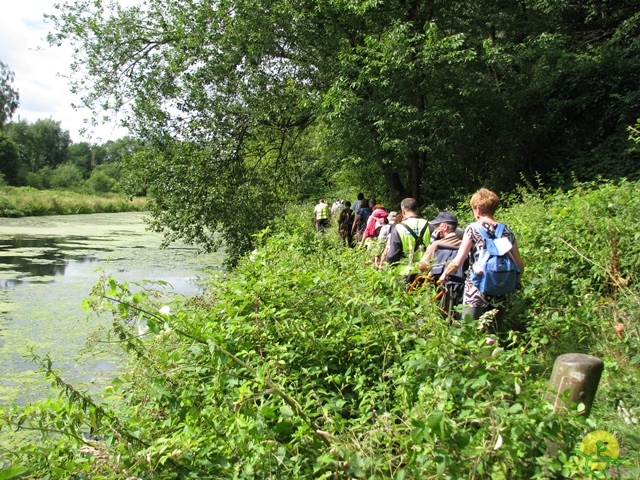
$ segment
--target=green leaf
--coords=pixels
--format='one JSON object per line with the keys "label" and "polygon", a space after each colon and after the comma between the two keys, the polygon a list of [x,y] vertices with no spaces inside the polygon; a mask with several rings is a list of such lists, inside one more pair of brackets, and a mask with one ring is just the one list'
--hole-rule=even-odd
{"label": "green leaf", "polygon": [[428,416],[427,420],[427,424],[430,429],[438,436],[442,436],[443,434],[444,413],[441,411],[434,411]]}
{"label": "green leaf", "polygon": [[454,435],[454,441],[458,447],[458,448],[463,449],[468,445],[471,439],[471,435],[469,433],[465,432],[459,432]]}
{"label": "green leaf", "polygon": [[281,415],[283,416],[289,418],[287,417],[291,417],[295,414],[294,413],[292,409],[289,405],[284,405],[279,408]]}
{"label": "green leaf", "polygon": [[30,470],[24,466],[18,465],[13,465],[9,467],[0,470],[0,480],[11,480],[19,478],[25,474]]}
{"label": "green leaf", "polygon": [[515,403],[508,409],[508,413],[513,414],[517,413],[522,411],[523,409],[522,405],[519,403]]}
{"label": "green leaf", "polygon": [[160,332],[160,327],[157,321],[153,319],[149,318],[145,321],[149,329],[152,333],[157,334]]}
{"label": "green leaf", "polygon": [[485,386],[487,379],[488,374],[485,373],[479,377],[471,384],[471,388],[478,388],[484,386]]}

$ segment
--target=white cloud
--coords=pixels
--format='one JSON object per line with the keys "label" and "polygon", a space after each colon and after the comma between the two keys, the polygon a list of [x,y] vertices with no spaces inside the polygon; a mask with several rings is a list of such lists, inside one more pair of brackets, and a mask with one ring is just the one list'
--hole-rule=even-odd
{"label": "white cloud", "polygon": [[19,0],[4,2],[0,19],[0,59],[15,73],[14,86],[20,94],[20,106],[14,115],[13,120],[23,119],[32,122],[42,118],[50,118],[60,122],[63,129],[68,130],[74,142],[87,141],[99,143],[120,138],[128,133],[118,126],[115,120],[95,128],[92,134],[88,133],[82,136],[79,131],[86,126],[85,119],[89,118],[91,112],[87,109],[73,110],[72,104],[79,104],[79,98],[70,92],[66,77],[70,74],[69,66],[72,60],[71,47],[67,45],[52,47],[47,44],[46,37],[52,26],[44,22],[44,13],[55,13],[54,4],[60,0]]}

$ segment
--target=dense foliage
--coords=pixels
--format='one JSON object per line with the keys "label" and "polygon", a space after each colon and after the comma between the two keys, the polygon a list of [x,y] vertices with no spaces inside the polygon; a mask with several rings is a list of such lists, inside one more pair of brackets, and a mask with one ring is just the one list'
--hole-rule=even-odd
{"label": "dense foliage", "polygon": [[84,94],[83,102],[99,116],[104,110],[117,111],[132,133],[148,141],[151,149],[126,166],[132,174],[131,193],[144,189],[153,193],[152,211],[155,229],[213,249],[223,240],[241,254],[251,249],[251,235],[282,213],[281,205],[317,192],[318,183],[328,192],[345,189],[398,203],[405,196],[444,203],[456,194],[464,195],[482,185],[504,193],[512,190],[520,179],[553,178],[557,185],[570,183],[573,174],[583,181],[597,177],[638,179],[637,152],[628,148],[626,128],[638,117],[640,68],[638,0],[614,2],[547,0],[531,2],[470,2],[385,0],[223,0],[214,2],[191,0],[152,0],[125,7],[116,2],[79,0],[61,5],[51,18],[55,27],[48,39],[54,44],[68,42],[74,47],[76,76],[73,87]]}
{"label": "dense foliage", "polygon": [[[53,360],[36,353],[35,360],[62,392],[58,398],[4,412],[2,429],[35,430],[43,434],[41,441],[2,451],[12,464],[0,472],[6,479],[23,475],[33,478],[446,478],[591,478],[583,463],[569,453],[590,429],[605,429],[617,436],[623,451],[640,452],[636,418],[640,405],[639,335],[635,321],[640,305],[636,274],[640,269],[636,226],[640,209],[640,184],[625,181],[618,184],[578,185],[568,193],[522,191],[498,217],[513,226],[526,266],[523,291],[510,304],[508,321],[512,331],[496,346],[489,346],[474,322],[447,323],[431,301],[432,292],[406,293],[392,270],[372,270],[363,251],[342,248],[333,229],[325,235],[316,234],[310,221],[310,208],[294,207],[257,236],[258,249],[243,259],[232,273],[212,278],[204,295],[177,299],[167,306],[162,285],[128,285],[106,277],[96,286],[88,306],[114,314],[109,340],[128,353],[127,368],[101,395],[92,395],[64,382]],[[550,369],[557,354],[580,351],[602,357],[606,366],[589,420],[575,411],[555,416],[545,397]],[[637,456],[615,470],[619,478],[637,478],[640,468]],[[467,208],[460,208],[458,218],[471,220]],[[548,455],[548,443],[559,447],[558,454]],[[613,327],[618,324],[625,326],[619,338]],[[628,416],[618,416],[623,405]]]}

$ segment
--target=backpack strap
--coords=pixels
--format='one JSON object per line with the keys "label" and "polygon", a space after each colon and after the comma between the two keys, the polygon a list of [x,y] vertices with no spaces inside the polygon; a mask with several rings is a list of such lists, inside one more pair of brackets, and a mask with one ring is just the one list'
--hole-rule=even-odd
{"label": "backpack strap", "polygon": [[424,225],[418,236],[412,228],[407,225],[403,222],[398,224],[401,225],[413,236],[415,241],[414,250],[415,252],[424,242],[424,236],[426,231],[428,227],[428,222]]}
{"label": "backpack strap", "polygon": [[480,222],[474,222],[477,228],[476,229],[481,236],[486,240],[491,240],[501,238],[503,234],[505,227],[505,223],[498,223],[496,227],[495,233],[492,238],[489,233]]}

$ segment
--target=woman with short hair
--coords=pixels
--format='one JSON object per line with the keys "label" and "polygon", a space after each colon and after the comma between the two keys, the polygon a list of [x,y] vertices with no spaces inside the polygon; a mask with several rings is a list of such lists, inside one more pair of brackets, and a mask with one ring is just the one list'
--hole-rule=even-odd
{"label": "woman with short hair", "polygon": [[[471,273],[474,265],[478,260],[485,247],[485,240],[482,234],[478,229],[483,228],[490,237],[495,237],[496,229],[499,223],[494,217],[496,211],[499,205],[499,196],[492,191],[483,187],[472,195],[470,205],[473,211],[476,222],[469,224],[465,230],[457,256],[448,264],[440,278],[440,282],[444,282],[449,274],[456,271],[470,253],[470,264],[469,273],[465,280],[462,317],[469,315],[475,320],[479,319],[484,313],[494,309],[498,310],[494,325],[486,325],[485,330],[489,333],[496,333],[500,328],[504,314],[504,309],[508,295],[501,295],[493,296],[482,293],[471,281]],[[524,264],[518,249],[515,236],[509,227],[505,225],[502,237],[506,237],[513,246],[508,253],[520,269],[518,281],[524,269]]]}

